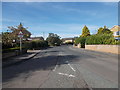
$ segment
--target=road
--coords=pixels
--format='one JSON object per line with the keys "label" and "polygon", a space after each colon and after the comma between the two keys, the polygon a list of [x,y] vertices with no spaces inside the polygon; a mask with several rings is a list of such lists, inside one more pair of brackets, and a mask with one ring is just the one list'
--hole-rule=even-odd
{"label": "road", "polygon": [[5,68],[3,68],[3,88],[118,88],[118,56],[115,54],[104,53],[92,51],[90,51],[82,49],[74,48],[71,46],[62,45],[62,46],[53,47],[43,50],[33,58],[29,60],[22,63]]}

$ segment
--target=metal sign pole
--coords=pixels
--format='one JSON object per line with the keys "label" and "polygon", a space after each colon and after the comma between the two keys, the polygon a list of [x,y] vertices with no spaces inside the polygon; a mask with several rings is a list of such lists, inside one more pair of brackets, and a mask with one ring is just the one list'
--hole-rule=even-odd
{"label": "metal sign pole", "polygon": [[18,36],[20,39],[20,52],[22,52],[22,40],[23,34],[21,30],[18,35]]}
{"label": "metal sign pole", "polygon": [[22,38],[20,36],[20,52],[22,52]]}

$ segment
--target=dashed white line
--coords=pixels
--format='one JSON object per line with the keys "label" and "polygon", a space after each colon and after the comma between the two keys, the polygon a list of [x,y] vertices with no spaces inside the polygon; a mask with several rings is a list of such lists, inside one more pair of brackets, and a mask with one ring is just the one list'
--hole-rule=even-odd
{"label": "dashed white line", "polygon": [[64,73],[62,73],[58,72],[59,75],[64,75],[70,77],[76,77],[74,75],[70,74],[71,75]]}

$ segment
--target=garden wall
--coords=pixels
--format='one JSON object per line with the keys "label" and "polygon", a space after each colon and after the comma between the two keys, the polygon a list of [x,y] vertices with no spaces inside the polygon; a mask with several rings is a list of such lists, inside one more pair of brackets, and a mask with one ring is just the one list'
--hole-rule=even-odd
{"label": "garden wall", "polygon": [[90,50],[98,51],[102,52],[106,52],[111,53],[120,54],[120,49],[119,51],[120,45],[85,45],[85,49]]}

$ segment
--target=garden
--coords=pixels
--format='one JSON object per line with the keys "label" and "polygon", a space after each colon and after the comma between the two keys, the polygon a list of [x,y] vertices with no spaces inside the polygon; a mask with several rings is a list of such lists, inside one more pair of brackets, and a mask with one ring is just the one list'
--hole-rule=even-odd
{"label": "garden", "polygon": [[85,48],[85,45],[119,45],[120,43],[120,41],[119,40],[115,40],[114,35],[113,37],[113,32],[111,31],[105,26],[102,28],[102,27],[98,29],[98,30],[97,34],[90,35],[90,32],[88,28],[86,27],[88,26],[85,26],[82,31],[82,35],[79,37],[75,39],[75,44],[81,44],[81,48]]}

